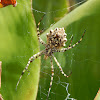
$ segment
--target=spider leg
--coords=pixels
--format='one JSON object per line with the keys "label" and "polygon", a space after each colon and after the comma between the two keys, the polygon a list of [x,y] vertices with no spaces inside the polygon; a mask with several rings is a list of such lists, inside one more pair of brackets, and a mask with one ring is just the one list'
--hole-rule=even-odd
{"label": "spider leg", "polygon": [[54,73],[53,63],[52,58],[52,56],[50,56],[51,66],[51,71],[52,75],[51,76],[51,80],[49,89],[48,93],[47,98],[46,100],[48,100],[48,99],[52,85]]}
{"label": "spider leg", "polygon": [[61,72],[65,77],[69,77],[72,73],[70,75],[66,75],[63,70],[59,63],[54,55],[52,55],[55,61]]}
{"label": "spider leg", "polygon": [[16,87],[16,91],[17,89],[17,88],[22,77],[26,70],[29,72],[28,69],[29,66],[31,62],[32,62],[37,58],[43,54],[44,50],[40,52],[39,52],[36,54],[32,56],[31,55],[31,59],[30,57],[29,60],[26,66],[22,72],[22,73],[18,81]]}
{"label": "spider leg", "polygon": [[55,51],[58,52],[64,52],[70,49],[71,49],[80,43],[82,40],[86,31],[87,30],[85,30],[82,36],[78,42],[77,42],[73,45],[69,47],[69,45],[67,48],[63,48]]}
{"label": "spider leg", "polygon": [[46,45],[46,44],[40,37],[40,35],[39,26],[42,20],[45,15],[45,13],[39,22],[37,26],[37,35],[38,39],[41,44]]}
{"label": "spider leg", "polygon": [[40,36],[44,31],[44,27],[41,31],[40,29]]}

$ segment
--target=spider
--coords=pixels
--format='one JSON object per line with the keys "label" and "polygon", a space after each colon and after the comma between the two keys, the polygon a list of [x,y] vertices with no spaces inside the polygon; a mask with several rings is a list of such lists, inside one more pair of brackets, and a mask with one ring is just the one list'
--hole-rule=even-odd
{"label": "spider", "polygon": [[52,85],[54,73],[53,63],[52,58],[53,58],[60,70],[63,75],[68,78],[71,74],[70,75],[66,75],[63,70],[61,66],[54,55],[53,54],[53,53],[58,52],[64,52],[71,49],[77,45],[81,42],[84,35],[86,31],[86,29],[84,32],[80,40],[73,45],[71,46],[72,41],[73,39],[73,35],[71,41],[68,47],[66,48],[61,48],[64,47],[66,42],[67,42],[67,37],[66,39],[67,34],[65,32],[64,28],[55,28],[54,30],[50,30],[50,31],[51,32],[47,33],[46,37],[47,35],[47,43],[46,43],[40,38],[40,34],[41,32],[39,30],[39,26],[44,16],[43,16],[39,22],[37,26],[37,35],[39,42],[45,46],[45,49],[41,51],[36,54],[35,54],[29,58],[29,60],[19,79],[18,83],[17,81],[16,89],[17,87],[18,86],[21,79],[26,70],[28,71],[28,68],[30,64],[31,63],[37,58],[44,54],[44,58],[47,59],[48,57],[50,58],[51,66],[51,78],[50,85],[47,96],[47,100],[48,100],[48,99]]}

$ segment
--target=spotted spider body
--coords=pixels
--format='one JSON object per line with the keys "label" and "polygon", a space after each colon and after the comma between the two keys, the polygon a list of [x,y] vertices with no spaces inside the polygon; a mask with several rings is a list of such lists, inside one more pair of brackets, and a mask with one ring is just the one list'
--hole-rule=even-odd
{"label": "spotted spider body", "polygon": [[45,56],[44,57],[45,59],[52,55],[55,51],[56,53],[56,50],[62,48],[60,47],[64,47],[66,42],[67,42],[67,37],[66,39],[67,34],[65,32],[64,28],[55,28],[54,30],[50,30],[50,33],[47,33],[47,44],[45,50]]}
{"label": "spotted spider body", "polygon": [[43,16],[42,18],[38,24],[37,29],[37,35],[39,42],[45,46],[45,49],[41,51],[36,54],[35,54],[31,57],[30,57],[28,62],[20,77],[18,83],[17,81],[16,89],[21,79],[23,74],[24,74],[27,69],[28,72],[28,68],[31,62],[32,63],[35,59],[44,54],[44,58],[47,59],[48,57],[50,58],[51,66],[51,80],[50,85],[47,96],[47,100],[48,100],[48,99],[52,85],[54,73],[53,63],[52,59],[52,57],[58,66],[61,72],[65,77],[69,77],[71,74],[69,76],[65,74],[61,66],[54,55],[52,54],[55,52],[64,52],[73,48],[81,42],[86,30],[84,32],[82,36],[79,41],[72,45],[71,46],[73,38],[73,36],[70,43],[68,47],[66,48],[61,48],[64,47],[66,42],[67,42],[67,37],[66,39],[67,34],[65,32],[64,28],[55,28],[54,30],[50,30],[49,34],[48,32],[47,35],[47,43],[46,43],[40,38],[40,34],[39,27],[41,20],[42,22]]}

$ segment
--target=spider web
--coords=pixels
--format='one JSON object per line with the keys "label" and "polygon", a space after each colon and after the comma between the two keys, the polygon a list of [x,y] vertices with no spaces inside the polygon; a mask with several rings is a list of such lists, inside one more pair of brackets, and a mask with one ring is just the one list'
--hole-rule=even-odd
{"label": "spider web", "polygon": [[[53,62],[54,70],[54,74],[53,87],[52,85],[51,90],[49,100],[58,100],[55,98],[59,97],[57,98],[61,98],[59,100],[77,100],[70,94],[71,88],[71,83],[69,83],[68,79],[65,78],[60,72],[60,71],[55,62]],[[38,92],[37,100],[45,100],[47,96],[49,87],[51,74],[51,70],[50,59],[46,60],[43,59],[43,55],[41,58],[41,67],[40,80]],[[61,53],[60,53],[59,57],[56,53],[55,55],[58,60],[64,71],[65,72],[67,72],[67,74],[70,74],[71,70],[72,71],[71,67],[73,62],[75,62],[74,58],[72,57],[73,56],[75,55],[74,52],[70,51],[67,51],[70,52],[70,54],[68,53],[65,57],[65,58],[63,58],[65,54]],[[51,11],[47,12],[38,10],[39,9],[32,8],[32,10],[36,12],[36,13],[40,15],[41,14],[51,14],[49,13],[55,14],[55,12],[62,12],[62,9],[57,9],[59,10]],[[63,8],[63,10],[66,10],[79,5],[85,2],[87,0],[83,0],[69,7],[65,8]],[[70,26],[69,29],[70,27],[70,32],[68,33],[69,37],[68,41],[72,40],[71,39],[72,33],[73,32],[72,29],[74,27]],[[23,58],[27,58],[27,54],[26,56],[16,56],[15,59],[19,58],[19,57],[23,59]],[[65,66],[68,62],[69,66],[68,64],[69,68],[65,69],[67,68],[63,68],[63,66]],[[19,64],[23,64],[24,63],[23,60],[18,61],[21,63]],[[38,46],[35,50],[34,48],[33,54],[34,52],[35,51],[36,51],[37,48],[39,48]],[[52,23],[49,25],[51,26],[56,22]],[[62,59],[62,61],[59,60],[60,56]],[[67,62],[63,60],[67,59],[68,57],[69,59],[68,58]],[[85,62],[84,61],[80,61],[79,59],[79,63],[81,62]],[[45,22],[44,22],[41,24],[45,24]],[[52,97],[53,95],[54,99],[52,99]],[[48,28],[48,26],[45,27]],[[64,61],[65,63],[62,62]],[[29,49],[31,49],[30,47]],[[41,17],[40,18],[41,20]],[[78,60],[77,61],[78,63]],[[45,62],[47,63],[44,63]],[[26,67],[26,64],[25,65]],[[55,86],[57,87],[54,87]],[[71,55],[70,57],[71,54],[72,56]]]}
{"label": "spider web", "polygon": [[[83,47],[84,41],[87,43],[87,37],[85,37],[85,38],[78,46],[71,50],[67,51],[63,53],[56,53],[54,54],[60,64],[63,69],[63,70],[68,76],[72,71],[72,75],[68,78],[64,77],[61,73],[58,67],[54,61],[53,60],[54,72],[54,77],[53,84],[51,88],[50,97],[49,95],[49,100],[92,100],[91,97],[93,98],[94,97],[93,93],[96,94],[98,86],[98,84],[100,84],[100,80],[99,78],[100,74],[98,74],[99,72],[99,70],[97,71],[97,66],[100,65],[100,60],[96,59],[93,57],[89,58],[79,54],[80,52],[84,54],[84,49],[92,50],[96,48],[94,47],[93,46],[92,42],[87,48],[87,44],[86,43]],[[50,83],[51,75],[51,70],[50,59],[44,60],[42,55],[41,60],[41,69],[39,86],[38,91],[37,100],[46,100]],[[80,5],[86,1],[87,0],[78,0],[78,3],[71,5],[73,6],[63,8],[63,9],[59,8],[55,10],[47,11],[42,11],[40,6],[37,7],[39,8],[32,8],[32,9],[35,14],[36,23],[38,23],[41,18],[44,15],[42,14],[46,14],[45,19],[41,22],[40,31],[43,27],[45,31],[47,29],[56,23],[56,21],[52,22],[51,21],[50,19],[47,19],[50,13],[53,16],[55,16],[57,12],[58,14],[73,7],[76,7]],[[76,43],[80,38],[73,30],[74,28],[73,26],[69,25],[68,28],[69,31],[65,32],[67,33],[68,45],[70,42],[72,34],[74,37],[72,44]],[[17,56],[19,55],[15,56],[14,55],[14,59],[18,59],[19,63],[18,66],[24,65],[25,66],[27,65],[23,59],[29,58],[29,55],[21,56]],[[37,48],[41,48],[39,47],[38,47],[33,51],[33,47],[32,49],[31,47],[27,49],[32,51],[34,55],[37,50]],[[27,33],[23,34],[28,36],[30,34],[27,28]],[[86,28],[88,24],[85,22],[84,22],[84,24]],[[20,4],[18,1],[18,5],[25,6],[24,4]],[[99,80],[95,79],[95,76],[99,76],[97,77]],[[46,21],[50,23],[51,24],[46,24]],[[87,66],[85,66],[86,64],[84,66],[84,63],[87,63]],[[5,68],[4,74],[6,74],[6,70]],[[26,73],[28,79],[29,74]],[[33,69],[33,67],[32,66],[29,70]],[[95,68],[91,65],[94,65],[96,68]],[[93,70],[91,70],[90,66],[91,67],[92,67]],[[82,34],[82,33],[84,30],[83,31],[79,33]],[[25,10],[24,8],[23,6],[23,10]],[[68,46],[66,43],[66,47]],[[76,55],[80,55],[80,57],[78,56]],[[5,84],[5,88],[7,87]],[[83,25],[80,26],[84,27]],[[90,74],[90,69],[91,71],[91,73]],[[6,80],[6,76],[5,79],[3,80]],[[99,59],[100,59],[100,57],[98,57]],[[23,83],[25,82],[23,81],[22,81]],[[42,51],[42,46],[41,49]],[[26,16],[28,16],[27,14]],[[25,17],[24,15],[23,17]],[[71,17],[73,17],[72,15]],[[32,40],[31,42],[33,42]],[[41,4],[42,6],[42,3]],[[88,63],[89,62],[91,63]],[[73,76],[74,75],[76,76]],[[85,98],[82,98],[83,97]]]}
{"label": "spider web", "polygon": [[[54,70],[54,76],[53,85],[51,89],[49,100],[58,100],[59,97],[59,100],[77,100],[72,96],[71,95],[69,91],[71,87],[71,85],[68,81],[68,79],[67,79],[62,75],[61,74],[58,67],[57,66],[55,62],[53,62]],[[41,69],[40,80],[38,92],[37,100],[45,100],[47,96],[50,83],[51,71],[50,59],[46,60],[43,59],[43,55],[41,58]],[[57,54],[55,54],[62,67],[66,65],[67,63],[69,64],[69,68],[65,70],[65,68],[63,69],[65,73],[66,71],[68,75],[69,74],[70,74],[72,69],[71,68],[73,62],[75,62],[74,58],[73,60],[74,53],[71,50],[70,54],[73,55],[71,56],[68,54],[67,53],[66,58],[71,57],[70,58],[71,59],[66,62],[67,61],[65,61],[64,60],[66,59],[62,57],[65,57],[62,55],[65,55],[61,53],[59,54],[61,55],[57,57]],[[71,8],[79,5],[85,2],[87,0],[83,0],[69,7],[61,9],[56,10],[47,12],[38,10],[33,8],[32,10],[36,13],[39,14],[48,14],[50,13],[55,14],[55,12],[61,12],[65,10],[67,10]],[[68,27],[70,28],[70,31],[68,35],[71,37],[69,37],[69,41],[71,40],[72,32],[72,26]],[[46,23],[44,22],[42,23],[43,27],[48,28],[48,26],[44,24]],[[62,59],[62,61],[59,60],[59,57],[61,57]],[[49,25],[52,26],[55,22],[51,24]],[[63,61],[65,62],[65,63],[62,63]],[[61,92],[58,91],[62,90],[61,91]],[[47,63],[44,63],[45,62]],[[49,87],[46,87],[47,86]],[[54,87],[55,86],[57,87]]]}
{"label": "spider web", "polygon": [[[55,62],[53,62],[54,70],[54,75],[53,86],[52,84],[49,100],[57,100],[59,99],[56,99],[57,97],[60,98],[59,100],[77,100],[70,94],[69,89],[71,92],[71,83],[69,83],[68,79],[65,78],[60,72],[60,71]],[[37,100],[45,100],[47,96],[50,82],[51,76],[51,70],[50,59],[44,60],[42,55],[41,60],[41,67],[40,80],[39,87],[38,91]],[[73,62],[75,62],[74,58],[71,56],[69,56],[72,55],[74,56],[74,53],[71,51],[69,51],[70,53],[70,55],[69,54],[66,55],[66,58],[70,58],[71,59],[67,60],[67,62],[63,60],[65,60],[65,58],[63,58],[65,56],[62,56],[66,54],[64,53],[65,54],[60,53],[60,56],[59,55],[58,58],[56,53],[55,55],[60,63],[60,65],[61,65],[65,73],[66,71],[68,75],[72,71],[71,67]],[[47,12],[43,11],[33,8],[32,9],[33,11],[39,15],[42,14],[51,14],[49,13],[55,14],[55,12],[61,12],[65,10],[67,10],[73,7],[75,7],[85,2],[87,0],[81,0],[81,1],[69,7],[61,9],[56,10]],[[68,41],[72,40],[71,39],[72,33],[72,26],[68,27],[70,28],[70,32],[68,33],[69,37]],[[68,64],[69,68],[68,69],[64,68],[63,67],[64,66],[68,63],[69,65]],[[27,57],[27,54],[26,56],[22,57],[24,56],[20,56],[22,59]],[[42,22],[43,27],[44,27],[45,23],[46,22]],[[61,57],[62,59],[62,61],[59,60],[59,57]],[[52,23],[49,25],[51,26],[56,22]],[[45,26],[46,30],[49,26]],[[25,62],[20,61],[21,64]],[[19,56],[16,56],[16,58],[18,57],[19,59]],[[36,50],[35,48],[33,52]],[[54,98],[52,99],[52,95]],[[39,21],[38,19],[37,23]],[[61,91],[61,92],[58,91],[62,90]],[[63,61],[65,62],[64,64]],[[37,48],[39,48],[38,46]],[[47,85],[48,87],[46,87]],[[41,17],[40,18],[41,20]],[[47,63],[44,63],[45,62]],[[55,86],[57,87],[54,87]]]}

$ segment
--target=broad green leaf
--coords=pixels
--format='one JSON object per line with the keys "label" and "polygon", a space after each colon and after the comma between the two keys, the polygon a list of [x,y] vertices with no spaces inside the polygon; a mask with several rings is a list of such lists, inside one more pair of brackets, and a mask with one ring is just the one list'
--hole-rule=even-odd
{"label": "broad green leaf", "polygon": [[[72,71],[72,75],[67,79],[61,74],[55,62],[54,61],[55,74],[52,88],[49,99],[54,100],[64,100],[67,96],[66,87],[66,83],[69,83],[69,92],[73,98],[77,99],[78,100],[90,100],[94,99],[95,96],[97,91],[100,86],[99,77],[100,76],[99,69],[100,71],[99,64],[99,55],[100,57],[99,48],[99,32],[100,22],[99,18],[100,14],[100,1],[98,0],[90,0],[85,3],[74,10],[72,12],[63,17],[65,13],[67,12],[65,10],[64,13],[61,13],[61,7],[63,11],[65,4],[63,7],[63,3],[59,6],[60,10],[56,11],[52,5],[55,4],[59,3],[61,0],[58,2],[54,1],[48,1],[42,9],[41,8],[43,1],[39,4],[38,8],[34,8],[34,5],[38,4],[33,1],[33,9],[35,9],[34,11],[38,10],[42,12],[46,12],[47,16],[43,20],[44,25],[42,24],[41,23],[40,29],[44,28],[48,28],[52,23],[56,22],[54,19],[56,15],[56,12],[59,16],[63,18],[43,33],[41,37],[46,41],[46,33],[50,31],[50,29],[54,29],[56,27],[65,27],[67,35],[68,41],[66,44],[67,47],[70,42],[70,38],[73,33],[74,38],[72,44],[76,43],[81,37],[85,29],[86,29],[86,33],[81,43],[76,47],[71,50],[67,51],[64,53],[56,53],[55,55],[60,63],[63,69],[66,74],[70,74]],[[41,74],[40,79],[39,90],[38,87],[40,66],[40,62],[39,59],[35,60],[29,67],[29,69],[30,73],[26,72],[23,76],[17,89],[17,91],[15,90],[17,82],[30,57],[34,54],[38,52],[39,52],[39,47],[37,38],[36,33],[36,28],[31,11],[31,2],[29,1],[20,1],[18,0],[18,6],[14,8],[11,6],[6,7],[2,9],[0,9],[0,30],[1,34],[0,35],[0,59],[2,62],[2,85],[1,92],[3,96],[4,99],[9,100],[36,100],[36,94],[37,96],[37,100],[46,99],[47,92],[49,87],[51,71],[50,66],[50,60],[45,61],[42,55],[41,66]],[[42,17],[36,14],[38,13],[34,13],[35,18],[37,24],[40,19]],[[50,11],[55,11],[55,13],[51,13]],[[38,90],[38,96],[37,93],[37,88]],[[43,47],[40,48],[43,49]],[[47,10],[42,10],[45,9]]]}
{"label": "broad green leaf", "polygon": [[[100,66],[100,58],[99,60],[100,52],[99,54],[100,49],[99,45],[100,41],[99,37],[100,37],[99,33],[100,21],[100,1],[98,0],[90,0],[88,1],[77,8],[70,13],[68,14],[55,24],[43,33],[43,35],[41,36],[43,40],[46,40],[46,33],[47,33],[51,30],[49,29],[53,29],[57,27],[65,27],[67,35],[68,41],[66,44],[66,46],[68,46],[70,42],[70,38],[73,33],[74,38],[72,44],[76,43],[81,37],[85,29],[86,29],[86,33],[81,43],[74,48],[64,53],[56,53],[55,55],[60,63],[63,69],[66,74],[70,74],[71,71],[72,73],[72,75],[67,79],[62,75],[60,74],[59,67],[58,69],[56,63],[54,63],[55,70],[55,74],[54,81],[51,92],[50,97],[51,100],[63,100],[67,97],[66,86],[65,89],[62,85],[62,82],[71,84],[69,86],[69,93],[70,93],[72,98],[74,98],[78,100],[93,100],[99,87],[100,87],[100,81],[99,83],[100,77]],[[46,94],[48,90],[50,80],[50,76],[47,74],[51,74],[50,69],[50,62],[49,58],[48,61],[44,61],[42,58],[42,67],[41,65],[42,71],[41,81],[40,85],[42,88],[41,92]],[[41,96],[41,97],[45,99],[46,97],[45,95]],[[63,85],[67,86],[66,84]],[[42,79],[45,78],[44,80]]]}
{"label": "broad green leaf", "polygon": [[23,76],[16,91],[16,85],[22,72],[25,67],[27,63],[29,58],[34,54],[38,52],[39,52],[38,43],[36,32],[36,28],[34,19],[32,15],[31,8],[31,0],[26,1],[22,0],[23,1],[17,0],[18,4],[17,7],[13,8],[12,6],[8,6],[4,8],[0,8],[0,61],[2,61],[2,76],[1,89],[1,93],[4,99],[5,100],[35,100],[36,98],[38,86],[39,78],[40,66],[39,68],[40,64],[39,58],[36,60],[31,64],[29,69],[30,73],[26,72]]}

